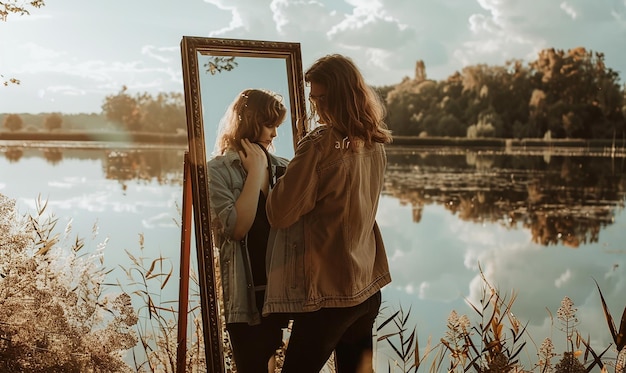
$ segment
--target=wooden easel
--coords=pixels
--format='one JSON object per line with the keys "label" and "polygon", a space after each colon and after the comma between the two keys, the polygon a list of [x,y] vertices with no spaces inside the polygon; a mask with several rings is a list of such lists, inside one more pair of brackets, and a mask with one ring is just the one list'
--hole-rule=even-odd
{"label": "wooden easel", "polygon": [[[189,294],[190,254],[192,223],[195,223],[196,243],[198,263],[198,282],[200,297],[200,309],[202,316],[202,323],[205,352],[206,372],[225,373],[223,349],[223,342],[218,312],[218,303],[215,285],[212,241],[210,233],[210,218],[208,214],[209,207],[206,195],[208,191],[199,184],[193,184],[199,182],[199,170],[192,163],[189,152],[185,152],[184,165],[181,235],[180,278],[179,287],[178,324],[176,365],[176,373],[186,373],[188,310]],[[206,212],[202,209],[206,207]]]}
{"label": "wooden easel", "polygon": [[182,210],[181,236],[180,269],[179,292],[178,317],[177,349],[176,364],[176,373],[186,373],[187,335],[187,319],[189,295],[190,252],[192,213],[192,184],[190,174],[189,152],[185,152],[184,161],[183,191]]}

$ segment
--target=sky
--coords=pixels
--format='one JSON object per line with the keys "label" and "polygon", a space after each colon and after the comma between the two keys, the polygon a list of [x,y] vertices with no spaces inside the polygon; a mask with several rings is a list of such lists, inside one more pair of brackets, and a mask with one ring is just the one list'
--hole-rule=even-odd
{"label": "sky", "polygon": [[619,73],[623,82],[626,75],[626,0],[168,0],[46,0],[46,5],[23,16],[13,14],[0,24],[0,72],[3,81],[12,78],[20,79],[21,85],[0,86],[0,113],[100,113],[105,96],[117,94],[125,85],[130,93],[183,92],[180,43],[183,36],[194,36],[296,42],[300,43],[304,69],[326,54],[341,53],[353,59],[369,84],[378,86],[397,84],[407,77],[413,77],[417,60],[424,60],[428,79],[442,80],[468,65],[480,64],[503,65],[510,59],[533,61],[541,49],[551,48],[566,50],[582,46],[592,51],[604,53],[606,65]]}

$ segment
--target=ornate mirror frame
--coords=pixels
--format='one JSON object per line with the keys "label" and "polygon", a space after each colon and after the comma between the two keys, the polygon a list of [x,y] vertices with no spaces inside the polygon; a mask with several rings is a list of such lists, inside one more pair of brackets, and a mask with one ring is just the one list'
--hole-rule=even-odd
{"label": "ornate mirror frame", "polygon": [[[247,62],[248,57],[258,63],[284,61],[288,100],[283,93],[284,102],[291,114],[290,123],[294,150],[297,142],[306,132],[304,119],[306,112],[300,43],[182,36],[181,48],[184,90],[186,109],[193,216],[198,265],[199,288],[207,369],[210,372],[224,372],[224,362],[222,328],[219,312],[218,295],[221,291],[216,283],[213,240],[211,232],[211,221],[207,164],[206,129],[211,129],[213,134],[217,131],[218,123],[204,123],[209,102],[202,102],[202,94],[208,90],[218,90],[222,88],[210,86],[212,82],[203,75],[209,72],[203,58],[215,59],[223,61],[234,57],[235,63],[238,59]],[[237,77],[237,62],[228,68],[209,71],[214,74]],[[254,81],[247,81],[249,88],[271,89],[270,87],[256,86]],[[262,67],[255,71],[261,77],[267,74]],[[214,108],[220,117],[226,110],[222,108]]]}

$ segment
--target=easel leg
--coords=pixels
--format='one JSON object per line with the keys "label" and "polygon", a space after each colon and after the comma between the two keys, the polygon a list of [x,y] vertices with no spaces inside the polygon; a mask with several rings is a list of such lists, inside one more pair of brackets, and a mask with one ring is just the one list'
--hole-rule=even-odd
{"label": "easel leg", "polygon": [[178,322],[177,351],[176,373],[186,373],[187,333],[187,325],[189,293],[190,253],[191,228],[192,216],[192,190],[188,152],[185,152],[184,163],[183,192],[182,208],[181,239],[180,274],[179,287]]}

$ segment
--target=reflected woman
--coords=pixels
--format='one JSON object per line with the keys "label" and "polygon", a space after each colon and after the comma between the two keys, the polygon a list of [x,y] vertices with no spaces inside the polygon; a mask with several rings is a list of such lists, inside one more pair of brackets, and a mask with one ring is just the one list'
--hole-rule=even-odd
{"label": "reflected woman", "polygon": [[266,284],[265,259],[270,228],[265,209],[266,198],[277,169],[284,169],[288,161],[269,153],[279,125],[286,119],[286,109],[277,95],[265,90],[247,89],[236,97],[221,120],[213,157],[208,161],[209,183],[209,193],[215,243],[219,249],[219,254],[226,326],[230,339],[237,372],[268,372],[268,363],[272,366],[275,352],[281,345],[283,338],[283,328],[287,327],[287,319],[280,315],[261,316]]}

